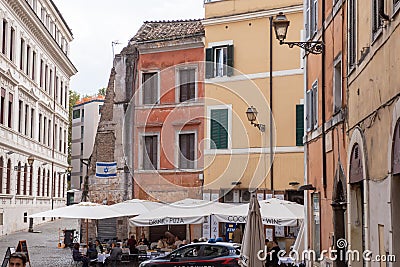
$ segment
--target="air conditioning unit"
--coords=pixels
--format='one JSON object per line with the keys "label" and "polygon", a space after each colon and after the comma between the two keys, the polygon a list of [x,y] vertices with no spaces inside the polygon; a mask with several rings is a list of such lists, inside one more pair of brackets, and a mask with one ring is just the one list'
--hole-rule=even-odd
{"label": "air conditioning unit", "polygon": [[251,193],[247,190],[243,190],[242,192],[241,190],[241,202],[249,202],[251,197]]}

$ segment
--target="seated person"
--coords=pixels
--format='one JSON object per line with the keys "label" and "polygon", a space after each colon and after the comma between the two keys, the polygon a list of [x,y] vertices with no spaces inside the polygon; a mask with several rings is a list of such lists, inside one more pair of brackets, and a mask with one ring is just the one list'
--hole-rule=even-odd
{"label": "seated person", "polygon": [[84,255],[79,251],[80,245],[79,243],[74,243],[73,248],[73,260],[76,261],[81,261],[83,263],[82,267],[88,267],[89,259],[89,258]]}
{"label": "seated person", "polygon": [[180,238],[177,236],[175,236],[175,241],[173,245],[172,246],[173,249],[175,249],[179,247],[182,243],[182,239],[181,241]]}
{"label": "seated person", "polygon": [[144,232],[143,234],[142,232],[141,237],[138,242],[138,245],[144,245],[149,246],[149,242],[146,238]]}
{"label": "seated person", "polygon": [[175,242],[175,234],[174,236],[171,232],[167,231],[166,231],[164,235],[167,240],[166,241],[168,246],[173,246]]}
{"label": "seated person", "polygon": [[[115,267],[117,264],[117,260],[118,262],[121,258],[122,254],[122,249],[118,243],[113,242],[111,246],[110,256],[107,258],[107,266],[110,266]],[[111,265],[108,264],[109,263],[111,263]]]}
{"label": "seated person", "polygon": [[99,240],[96,240],[95,243],[95,247],[98,254],[100,254],[104,252],[103,246],[101,244]]}
{"label": "seated person", "polygon": [[98,253],[95,246],[92,242],[89,242],[88,246],[87,255],[87,256],[90,260],[97,259]]}
{"label": "seated person", "polygon": [[179,247],[177,248],[179,248],[188,244],[187,240],[183,240],[181,244],[177,246]]}
{"label": "seated person", "polygon": [[168,246],[168,245],[166,241],[166,238],[164,237],[160,237],[160,238],[157,244],[157,249],[161,249],[169,247]]}

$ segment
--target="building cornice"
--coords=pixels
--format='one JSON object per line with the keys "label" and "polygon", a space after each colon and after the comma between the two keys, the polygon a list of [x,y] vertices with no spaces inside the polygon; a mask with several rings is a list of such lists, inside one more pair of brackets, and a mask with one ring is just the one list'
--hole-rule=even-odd
{"label": "building cornice", "polygon": [[298,13],[303,11],[303,6],[301,5],[296,5],[294,6],[286,7],[267,10],[252,12],[251,12],[240,14],[210,18],[202,20],[202,24],[205,26],[209,26],[227,23],[232,22],[236,22],[255,19],[269,17],[277,15],[280,11],[286,14],[294,13]]}
{"label": "building cornice", "polygon": [[49,54],[53,57],[54,61],[61,66],[69,77],[73,76],[77,71],[77,70],[71,61],[65,53],[61,49],[50,33],[45,27],[38,17],[30,7],[26,1],[5,0],[6,2],[15,14],[26,27],[30,32],[32,37],[37,39],[37,44],[45,47]]}

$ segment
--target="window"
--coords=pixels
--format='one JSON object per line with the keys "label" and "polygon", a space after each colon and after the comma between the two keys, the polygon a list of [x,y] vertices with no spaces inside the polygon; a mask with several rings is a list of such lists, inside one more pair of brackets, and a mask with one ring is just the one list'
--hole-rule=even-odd
{"label": "window", "polygon": [[21,168],[22,170],[21,166],[21,162],[18,162],[17,169],[17,173],[16,194],[19,195],[21,194]]}
{"label": "window", "polygon": [[18,132],[21,133],[22,133],[23,121],[23,101],[19,100],[18,111]]}
{"label": "window", "polygon": [[43,144],[45,144],[46,146],[47,142],[47,131],[46,131],[48,127],[47,124],[47,118],[48,117],[44,116],[43,125]]}
{"label": "window", "polygon": [[4,166],[4,162],[3,157],[0,157],[0,194],[4,193],[3,192],[3,178]]}
{"label": "window", "polygon": [[27,219],[28,213],[26,212],[24,212],[24,223],[27,223],[28,220]]}
{"label": "window", "polygon": [[296,146],[303,146],[304,125],[304,105],[302,104],[298,104],[300,105],[296,105]]}
{"label": "window", "polygon": [[41,180],[41,170],[39,166],[38,170],[37,179],[37,196],[40,196]]}
{"label": "window", "polygon": [[4,124],[5,108],[5,100],[6,90],[3,88],[1,88],[1,92],[0,107],[0,123],[3,124]]}
{"label": "window", "polygon": [[28,124],[29,108],[30,110],[29,105],[26,104],[25,107],[24,120],[24,124],[25,126],[24,133],[27,137],[29,133],[28,132],[29,129]]}
{"label": "window", "polygon": [[356,59],[356,14],[355,1],[357,0],[349,0],[348,5],[348,57],[348,66],[349,70],[350,70],[355,67]]}
{"label": "window", "polygon": [[33,193],[33,166],[34,165],[30,166],[30,173],[29,188],[29,195],[31,195],[32,197]]}
{"label": "window", "polygon": [[[43,169],[42,176],[42,191],[41,195],[44,196],[45,196],[46,181],[45,183],[46,174],[45,169]],[[48,181],[47,184],[48,186]]]}
{"label": "window", "polygon": [[27,181],[28,177],[27,179],[28,175],[27,177],[28,172],[28,168],[27,163],[25,163],[24,168],[24,173],[23,188],[23,195],[26,195],[27,193]]}
{"label": "window", "polygon": [[31,77],[33,81],[35,81],[36,75],[36,53],[34,50],[32,53],[32,68]]}
{"label": "window", "polygon": [[10,43],[9,54],[9,58],[12,62],[14,59],[14,47],[15,43],[14,45],[15,39],[15,29],[13,28],[11,28],[10,33]]}
{"label": "window", "polygon": [[12,128],[12,119],[13,115],[12,117],[13,105],[13,94],[9,93],[9,98],[8,115],[8,127]]}
{"label": "window", "polygon": [[58,197],[61,197],[61,174],[59,174],[58,179],[58,191],[57,194],[58,192]]}
{"label": "window", "polygon": [[196,76],[195,78],[196,73],[196,69],[192,68],[193,69],[180,69],[179,72],[179,100],[180,102],[184,102],[195,98]]}
{"label": "window", "polygon": [[64,93],[65,94],[64,101],[64,107],[67,108],[68,94],[68,90],[67,86],[63,87],[65,88]]}
{"label": "window", "polygon": [[318,84],[316,80],[313,85],[311,89],[307,91],[306,107],[307,111],[306,116],[307,127],[307,131],[310,131],[318,127]]}
{"label": "window", "polygon": [[26,63],[26,73],[29,77],[30,73],[30,60],[31,52],[31,48],[28,44],[27,48]]}
{"label": "window", "polygon": [[[49,95],[52,95],[53,89],[53,71],[54,70],[50,69],[49,74],[49,88],[48,86],[49,90]],[[57,90],[56,91],[57,93]]]}
{"label": "window", "polygon": [[158,169],[158,163],[157,165],[158,159],[158,135],[150,135],[148,136],[144,136],[143,139],[143,169],[146,170],[151,170]]}
{"label": "window", "polygon": [[40,70],[39,85],[42,89],[43,87],[43,71],[44,63],[42,58],[40,61]]}
{"label": "window", "polygon": [[211,109],[210,135],[211,141],[210,148],[213,149],[227,149],[228,147],[228,109],[213,109],[212,111]]}
{"label": "window", "polygon": [[67,134],[65,129],[64,131],[64,144],[63,153],[65,154],[66,153],[67,141]]}
{"label": "window", "polygon": [[234,56],[233,51],[233,45],[226,45],[224,46],[219,46],[206,49],[206,78],[220,77],[229,76],[233,76],[233,60]]}
{"label": "window", "polygon": [[84,137],[84,126],[81,126],[81,139],[85,138]]}
{"label": "window", "polygon": [[41,142],[42,140],[42,114],[39,114],[39,122],[38,127],[39,127],[38,131],[39,129],[38,138],[38,142]]}
{"label": "window", "polygon": [[158,73],[156,72],[145,72],[147,73],[142,73],[142,103],[145,104],[156,104],[158,100]]}
{"label": "window", "polygon": [[80,117],[80,109],[77,109],[73,111],[73,119],[81,118]]}
{"label": "window", "polygon": [[5,55],[7,52],[7,37],[8,27],[8,23],[7,21],[3,19],[2,36],[2,53]]}
{"label": "window", "polygon": [[82,112],[82,117],[83,119],[85,114],[84,111],[85,111],[83,107],[81,111],[82,111],[81,114]]}
{"label": "window", "polygon": [[187,134],[179,134],[179,168],[182,169],[194,169],[195,167],[195,133],[189,133]]}
{"label": "window", "polygon": [[305,22],[306,35],[307,39],[311,39],[317,31],[318,29],[318,0],[306,0],[306,24]]}
{"label": "window", "polygon": [[34,136],[34,124],[35,126],[34,121],[34,112],[35,114],[33,107],[31,110],[31,115],[30,113],[31,117],[31,126],[30,137],[33,138]]}
{"label": "window", "polygon": [[47,93],[48,87],[48,65],[45,65],[44,78],[44,84],[45,90]]}
{"label": "window", "polygon": [[11,170],[12,168],[11,163],[11,159],[8,159],[7,166],[7,170],[6,187],[6,192],[4,193],[9,194],[11,193]]}
{"label": "window", "polygon": [[372,0],[372,27],[373,39],[375,39],[376,38],[380,28],[382,27],[382,20],[380,16],[380,14],[384,14],[384,1],[382,0]]}
{"label": "window", "polygon": [[21,38],[20,49],[20,70],[24,71],[24,66],[25,50],[25,43],[24,39]]}
{"label": "window", "polygon": [[59,140],[59,152],[62,152],[62,137],[63,139],[62,134],[62,127],[60,127],[59,130],[59,137],[60,135]]}
{"label": "window", "polygon": [[48,135],[48,142],[47,140],[49,147],[51,144],[51,138],[52,126],[52,122],[49,118],[48,123],[48,132],[47,137]]}
{"label": "window", "polygon": [[334,66],[333,89],[334,105],[333,109],[334,113],[336,113],[340,111],[342,107],[342,63],[341,59],[339,59]]}

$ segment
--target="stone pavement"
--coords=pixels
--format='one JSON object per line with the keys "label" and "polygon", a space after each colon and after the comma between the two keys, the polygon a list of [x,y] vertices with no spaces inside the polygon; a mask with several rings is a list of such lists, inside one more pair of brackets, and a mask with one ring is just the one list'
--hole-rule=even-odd
{"label": "stone pavement", "polygon": [[32,267],[65,267],[70,266],[72,256],[70,248],[58,248],[59,236],[59,229],[78,229],[78,219],[59,219],[53,221],[34,226],[34,234],[27,231],[14,233],[6,236],[0,236],[0,264],[2,263],[7,247],[17,247],[19,240],[26,240],[31,264]]}

